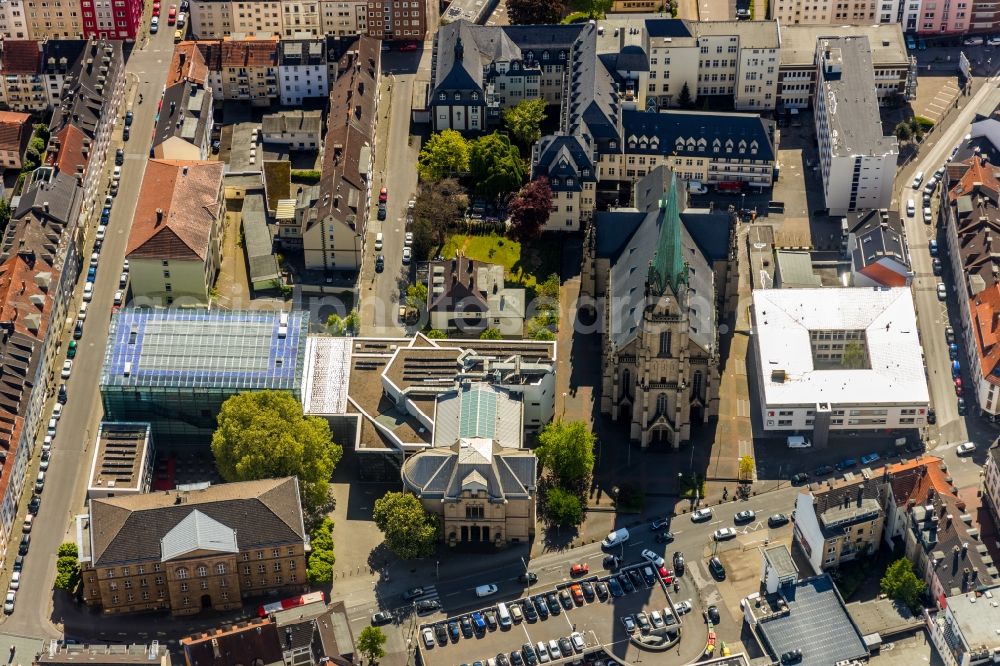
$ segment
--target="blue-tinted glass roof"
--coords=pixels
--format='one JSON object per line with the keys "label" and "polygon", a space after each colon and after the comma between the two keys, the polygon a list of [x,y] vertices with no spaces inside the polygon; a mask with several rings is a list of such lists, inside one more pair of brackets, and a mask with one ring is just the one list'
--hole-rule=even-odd
{"label": "blue-tinted glass roof", "polygon": [[300,390],[303,370],[308,314],[304,312],[159,311],[124,308],[112,317],[100,386],[141,387],[258,389]]}
{"label": "blue-tinted glass roof", "polygon": [[494,439],[496,434],[497,396],[493,390],[485,390],[477,386],[463,388],[461,399],[461,408],[459,434],[460,438],[479,438]]}

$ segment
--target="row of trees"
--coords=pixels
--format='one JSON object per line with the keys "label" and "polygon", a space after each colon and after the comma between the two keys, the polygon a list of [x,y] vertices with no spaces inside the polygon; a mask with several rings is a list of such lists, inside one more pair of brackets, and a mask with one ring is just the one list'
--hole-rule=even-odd
{"label": "row of trees", "polygon": [[324,517],[310,535],[311,550],[307,566],[307,579],[311,585],[327,585],[331,583],[333,578],[333,566],[335,562],[334,548],[332,531],[334,522],[328,517]]}
{"label": "row of trees", "polygon": [[[507,7],[509,20],[515,25],[538,24],[559,23],[566,9],[563,3],[558,0],[508,0]],[[571,0],[570,7],[590,19],[601,19],[612,6],[612,0]]]}

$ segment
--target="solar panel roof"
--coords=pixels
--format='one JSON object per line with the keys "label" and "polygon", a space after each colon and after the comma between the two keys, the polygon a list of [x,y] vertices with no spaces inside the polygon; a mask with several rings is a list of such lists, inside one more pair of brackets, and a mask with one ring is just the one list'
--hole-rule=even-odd
{"label": "solar panel roof", "polygon": [[832,580],[827,574],[819,577],[801,581],[783,591],[789,608],[788,615],[776,616],[762,620],[758,626],[766,642],[770,645],[773,655],[779,658],[783,653],[796,648],[802,650],[804,666],[833,666],[839,662],[867,657],[868,651],[856,626],[850,618],[845,607],[834,589]]}
{"label": "solar panel roof", "polygon": [[123,309],[112,317],[101,381],[101,386],[299,390],[303,369],[308,316],[305,312],[284,313],[287,323],[282,325],[282,312],[191,311]]}
{"label": "solar panel roof", "polygon": [[491,440],[496,437],[497,396],[494,391],[481,389],[477,384],[471,387],[463,388],[461,399],[461,409],[459,438],[483,438]]}

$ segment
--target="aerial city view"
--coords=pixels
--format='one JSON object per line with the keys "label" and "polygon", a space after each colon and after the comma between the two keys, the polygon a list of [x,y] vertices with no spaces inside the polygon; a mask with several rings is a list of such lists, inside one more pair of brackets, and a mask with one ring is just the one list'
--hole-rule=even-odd
{"label": "aerial city view", "polygon": [[0,642],[9,666],[630,666],[634,665],[983,666],[1000,662],[1000,6],[987,0],[0,0]]}

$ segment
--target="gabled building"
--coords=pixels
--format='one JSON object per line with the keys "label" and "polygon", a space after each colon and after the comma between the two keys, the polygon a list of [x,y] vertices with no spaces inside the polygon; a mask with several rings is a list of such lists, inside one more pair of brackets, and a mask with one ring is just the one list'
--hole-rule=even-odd
{"label": "gabled building", "polygon": [[305,99],[324,98],[329,97],[329,86],[327,65],[326,40],[320,36],[311,39],[293,38],[287,37],[279,42],[278,61],[278,79],[281,105],[300,106]]}
{"label": "gabled building", "polygon": [[169,307],[179,300],[178,305],[207,305],[221,262],[221,243],[225,206],[223,195],[223,162],[152,159],[147,165],[135,210],[126,255],[130,262],[130,278],[133,297],[156,307]]}
{"label": "gabled building", "polygon": [[116,0],[113,6],[109,3],[98,0],[80,0],[80,7],[82,11],[83,35],[86,39],[94,38],[103,39],[135,40],[143,20],[144,10],[144,3],[140,0]]}
{"label": "gabled building", "polygon": [[635,208],[598,213],[585,241],[582,292],[611,304],[603,332],[601,412],[629,424],[630,437],[646,447],[657,442],[675,449],[691,437],[691,427],[718,413],[719,367],[715,272],[679,216],[686,206],[686,192],[679,177],[662,165],[637,182],[634,191]]}
{"label": "gabled building", "polygon": [[953,492],[953,487],[949,481],[941,458],[930,455],[923,455],[918,458],[886,466],[885,470],[888,475],[887,499],[885,509],[886,514],[883,534],[886,544],[890,547],[894,547],[904,542],[909,527],[910,513],[914,507],[924,505],[936,495],[942,496]]}
{"label": "gabled building", "polygon": [[848,231],[847,253],[851,261],[853,285],[859,287],[897,287],[909,285],[913,278],[903,222],[897,211],[879,210],[867,210],[846,215]]}
{"label": "gabled building", "polygon": [[345,53],[338,66],[338,78],[331,82],[329,111],[323,151],[319,198],[309,211],[303,215],[301,233],[306,268],[326,272],[346,272],[353,274],[360,268],[363,257],[372,182],[375,122],[378,104],[378,82],[381,52],[379,42],[362,36],[353,49]]}
{"label": "gabled building", "polygon": [[31,116],[29,114],[5,111],[0,111],[0,169],[20,169],[22,164],[22,158],[32,132]]}
{"label": "gabled building", "polygon": [[83,15],[81,0],[23,0],[28,35],[34,39],[80,39],[84,37],[83,30]]}
{"label": "gabled building", "polygon": [[872,554],[878,550],[883,534],[887,488],[883,480],[860,478],[831,481],[824,489],[814,493],[808,490],[801,490],[796,498],[793,542],[799,546],[816,574],[835,568],[860,556]]}
{"label": "gabled building", "polygon": [[197,42],[208,71],[208,85],[212,88],[214,100],[250,102],[254,106],[266,107],[274,104],[279,98],[278,77],[278,39],[274,37],[250,36],[241,33],[224,39]]}
{"label": "gabled building", "polygon": [[552,207],[544,230],[559,231],[571,231],[579,229],[581,220],[588,220],[592,217],[595,205],[598,169],[594,161],[593,146],[589,136],[557,134],[542,137],[533,147],[532,178],[547,177],[552,193]]}
{"label": "gabled building", "polygon": [[323,119],[321,110],[312,111],[294,110],[265,115],[262,120],[262,133],[264,142],[284,146],[289,150],[303,150],[316,151],[320,149],[322,142]]}
{"label": "gabled building", "polygon": [[429,262],[427,283],[428,297],[427,309],[431,328],[446,332],[457,332],[461,335],[477,336],[488,328],[497,329],[503,336],[522,337],[526,303],[524,289],[505,287],[504,266],[472,260],[459,255],[455,259]]}
{"label": "gabled building", "polygon": [[207,160],[210,153],[213,125],[213,96],[212,89],[186,78],[166,87],[161,98],[160,110],[154,130],[152,146],[154,158],[169,160]]}
{"label": "gabled building", "polygon": [[[270,590],[302,590],[306,587],[305,562],[306,536],[296,477],[223,484],[197,490],[141,494],[88,500],[87,512],[76,517],[76,540],[82,567],[83,599],[90,606],[100,608],[104,615],[169,610],[175,615],[193,615],[206,608],[224,612],[242,607],[244,596],[262,595]],[[254,562],[252,574],[247,568]]]}
{"label": "gabled building", "polygon": [[71,75],[87,43],[81,40],[56,40],[5,39],[0,42],[0,104],[12,111],[32,113],[45,113],[57,105],[63,93],[63,86],[67,75]]}

